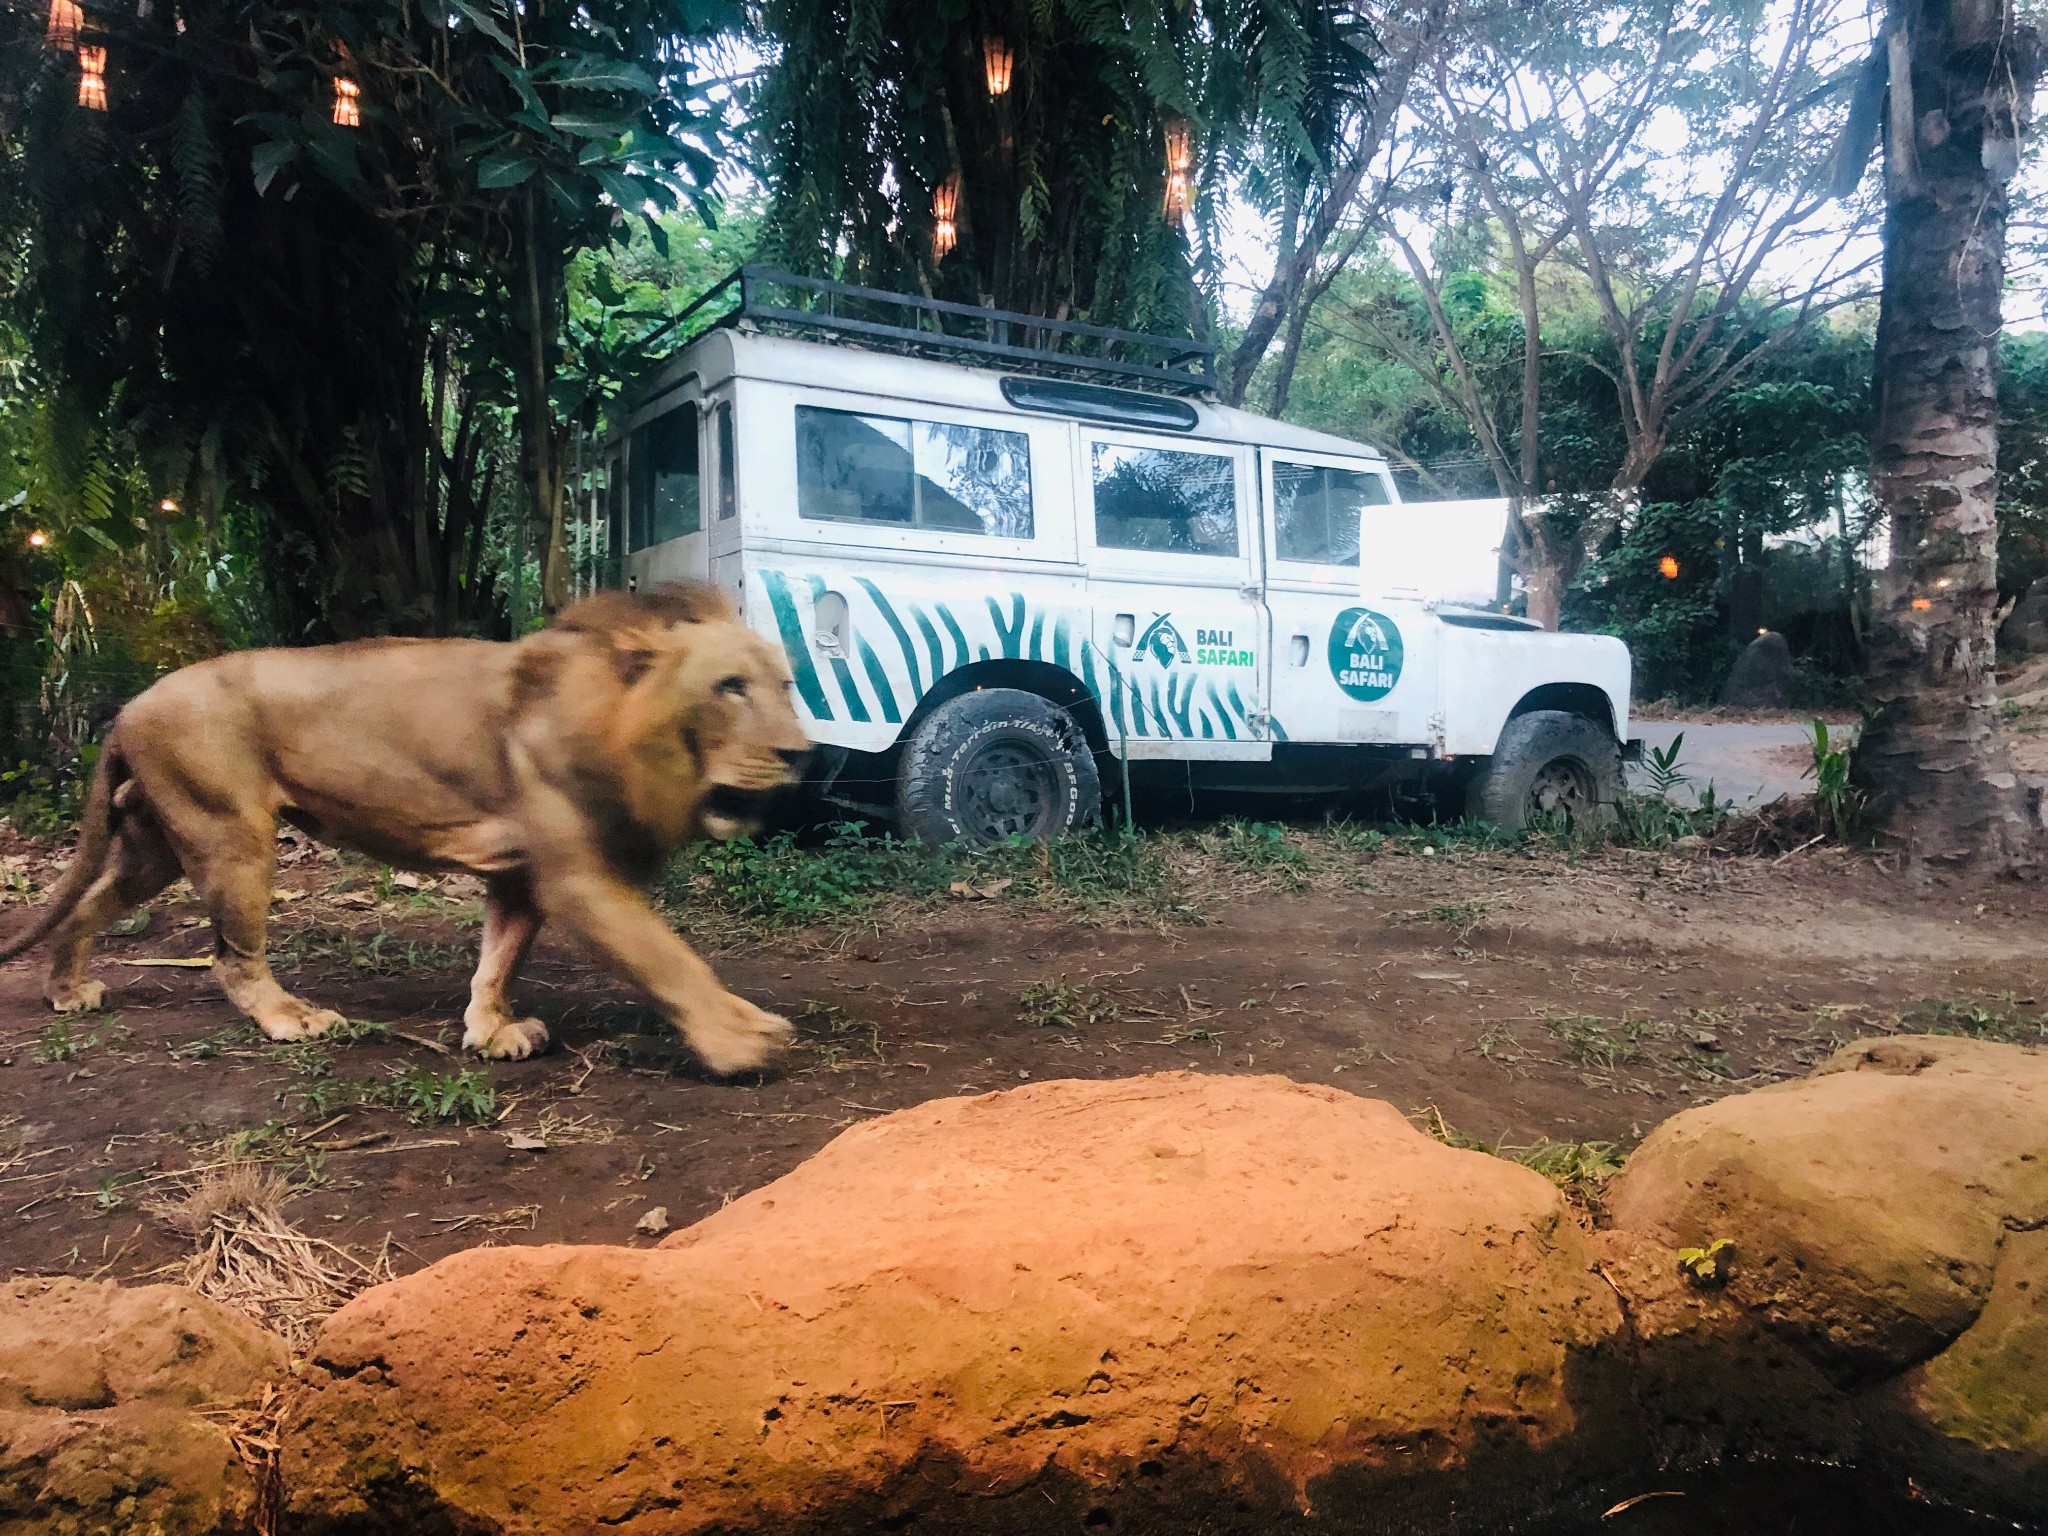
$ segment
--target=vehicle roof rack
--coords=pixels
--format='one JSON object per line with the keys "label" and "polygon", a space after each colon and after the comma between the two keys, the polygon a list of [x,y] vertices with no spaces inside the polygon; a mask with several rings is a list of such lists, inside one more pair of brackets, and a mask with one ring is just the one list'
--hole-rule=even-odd
{"label": "vehicle roof rack", "polygon": [[663,329],[679,327],[737,289],[737,300],[713,325],[747,324],[766,333],[793,336],[834,335],[869,350],[1006,368],[1012,371],[1079,381],[1144,385],[1174,395],[1211,394],[1216,386],[1217,345],[884,291],[758,266],[742,266],[704,294]]}

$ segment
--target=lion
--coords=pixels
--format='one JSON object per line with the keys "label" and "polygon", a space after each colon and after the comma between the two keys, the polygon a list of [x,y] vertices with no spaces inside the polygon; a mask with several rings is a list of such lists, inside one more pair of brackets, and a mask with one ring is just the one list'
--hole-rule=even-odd
{"label": "lion", "polygon": [[552,626],[518,641],[391,639],[233,653],[168,674],[121,709],[106,738],[86,798],[75,857],[29,929],[0,947],[1,962],[47,939],[52,953],[45,997],[60,1013],[99,1008],[106,988],[86,975],[93,938],[121,914],[149,900],[182,874],[211,912],[215,974],[231,1003],[276,1042],[315,1037],[343,1019],[284,990],[265,959],[278,816],[318,839],[415,871],[471,873],[485,885],[485,920],[462,1044],[490,1059],[519,1060],[546,1048],[549,1031],[538,1019],[514,1016],[509,990],[544,920],[559,921],[664,1012],[711,1071],[726,1075],[764,1065],[794,1036],[789,1022],[724,990],[707,964],[659,917],[641,891],[673,850],[692,837],[730,839],[757,831],[771,796],[797,780],[811,748],[790,702],[791,676],[782,652],[745,627],[715,588],[684,584],[642,594],[603,592],[567,608]]}

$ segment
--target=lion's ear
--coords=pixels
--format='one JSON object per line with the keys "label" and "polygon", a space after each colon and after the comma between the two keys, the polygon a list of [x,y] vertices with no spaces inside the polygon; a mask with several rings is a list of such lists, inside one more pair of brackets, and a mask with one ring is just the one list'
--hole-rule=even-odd
{"label": "lion's ear", "polygon": [[612,634],[610,655],[613,668],[621,683],[629,687],[638,682],[652,666],[659,648],[658,633],[642,628],[616,630]]}

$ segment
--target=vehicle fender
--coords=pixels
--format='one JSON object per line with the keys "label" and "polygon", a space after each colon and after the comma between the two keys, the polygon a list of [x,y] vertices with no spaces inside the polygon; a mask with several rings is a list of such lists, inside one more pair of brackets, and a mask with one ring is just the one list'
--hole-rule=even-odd
{"label": "vehicle fender", "polygon": [[1530,708],[1560,708],[1598,718],[1622,741],[1627,740],[1632,662],[1626,643],[1612,636],[1557,633],[1532,629],[1480,629],[1440,623],[1439,699],[1443,722],[1443,752],[1451,756],[1491,755],[1509,718]]}

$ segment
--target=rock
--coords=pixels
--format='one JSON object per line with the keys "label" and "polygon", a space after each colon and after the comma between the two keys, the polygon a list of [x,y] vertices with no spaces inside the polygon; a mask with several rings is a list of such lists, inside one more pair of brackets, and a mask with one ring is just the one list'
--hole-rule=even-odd
{"label": "rock", "polygon": [[1845,1047],[1810,1079],[1723,1100],[1676,1116],[1652,1133],[1608,1191],[1607,1207],[1616,1232],[1647,1240],[1675,1266],[1675,1250],[1730,1238],[1734,1249],[1723,1298],[1692,1297],[1689,1319],[1667,1284],[1660,1307],[1631,1307],[1645,1350],[1645,1401],[1662,1400],[1667,1421],[1685,1419],[1682,1403],[1772,1450],[1910,1469],[1922,1486],[1944,1487],[1951,1497],[2015,1511],[2048,1509],[2048,1054],[1954,1037],[1897,1037]]}
{"label": "rock", "polygon": [[1997,638],[2000,649],[2017,655],[2037,655],[2048,651],[2048,576],[2032,583],[2000,627]]}
{"label": "rock", "polygon": [[1784,709],[1791,707],[1793,663],[1788,643],[1782,635],[1774,631],[1764,631],[1748,644],[1740,654],[1723,687],[1720,703],[1725,706],[1753,708]]}
{"label": "rock", "polygon": [[314,1346],[308,1398],[287,1439],[286,1481],[301,1521],[370,1529],[433,1521],[490,1532],[823,1530],[888,1523],[1019,1531],[1068,1525],[1261,1530],[1310,1510],[1343,1522],[1491,1531],[1501,1510],[1526,1519],[1632,1449],[1620,1304],[1552,1185],[1520,1166],[1431,1141],[1388,1105],[1276,1079],[1170,1074],[1130,1081],[1054,1082],[912,1108],[849,1130],[794,1172],[649,1250],[557,1247],[475,1250],[359,1296],[327,1323]]}
{"label": "rock", "polygon": [[133,1288],[60,1279],[18,1281],[0,1288],[0,1525],[14,1536],[133,1530],[184,1536],[252,1530],[257,1495],[219,1420],[194,1412],[202,1408],[232,1409],[285,1373],[284,1345],[251,1321],[181,1287],[161,1285]]}

